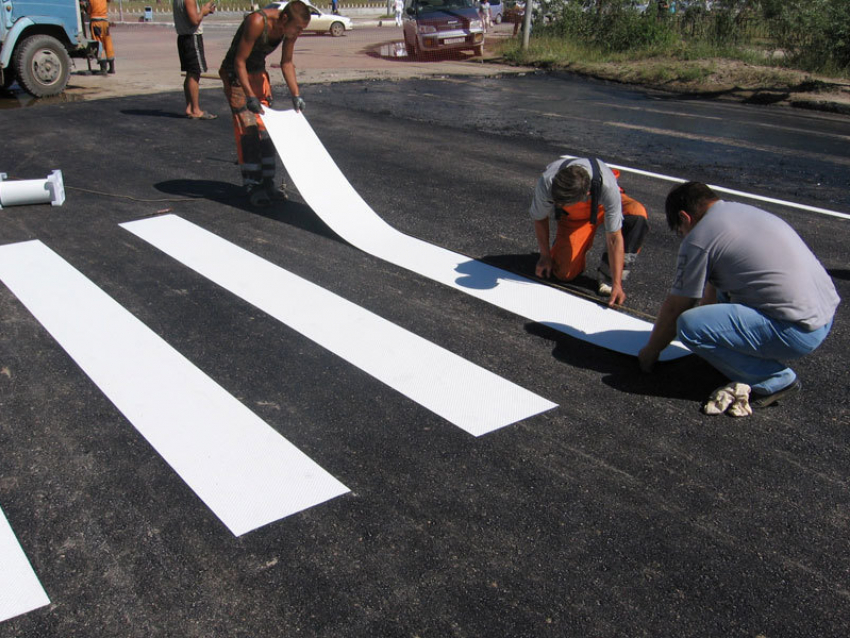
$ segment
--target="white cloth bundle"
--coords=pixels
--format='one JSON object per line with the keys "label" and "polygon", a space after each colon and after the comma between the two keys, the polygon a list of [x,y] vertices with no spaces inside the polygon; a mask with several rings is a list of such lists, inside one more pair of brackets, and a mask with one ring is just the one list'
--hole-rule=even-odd
{"label": "white cloth bundle", "polygon": [[749,404],[749,397],[751,390],[750,386],[746,384],[738,382],[732,382],[713,391],[703,406],[702,410],[705,414],[712,415],[716,415],[724,413],[734,417],[744,417],[752,414],[752,408]]}

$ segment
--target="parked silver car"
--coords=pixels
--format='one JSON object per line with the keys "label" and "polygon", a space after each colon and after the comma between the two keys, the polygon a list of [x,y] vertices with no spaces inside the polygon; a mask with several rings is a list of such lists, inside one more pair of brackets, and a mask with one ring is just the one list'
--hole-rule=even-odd
{"label": "parked silver car", "polygon": [[[310,23],[304,32],[330,33],[334,37],[342,36],[344,32],[353,29],[353,24],[350,18],[340,15],[325,13],[320,10],[308,2],[304,1],[310,11],[311,17]],[[275,8],[279,10],[283,9],[289,0],[271,2],[263,8]]]}
{"label": "parked silver car", "polygon": [[453,50],[472,50],[475,55],[483,55],[484,31],[476,3],[472,0],[406,0],[403,28],[405,47],[409,56],[417,58],[429,52]]}

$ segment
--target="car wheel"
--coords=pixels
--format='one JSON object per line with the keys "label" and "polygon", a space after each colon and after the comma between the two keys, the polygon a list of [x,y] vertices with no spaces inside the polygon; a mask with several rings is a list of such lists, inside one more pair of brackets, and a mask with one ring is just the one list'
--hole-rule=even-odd
{"label": "car wheel", "polygon": [[35,35],[26,39],[15,52],[15,74],[21,87],[35,97],[46,97],[60,94],[66,87],[70,73],[70,58],[64,46],[56,39],[47,35]]}
{"label": "car wheel", "polygon": [[334,37],[338,37],[343,35],[345,31],[345,27],[343,23],[339,22],[333,22],[330,28],[330,34]]}

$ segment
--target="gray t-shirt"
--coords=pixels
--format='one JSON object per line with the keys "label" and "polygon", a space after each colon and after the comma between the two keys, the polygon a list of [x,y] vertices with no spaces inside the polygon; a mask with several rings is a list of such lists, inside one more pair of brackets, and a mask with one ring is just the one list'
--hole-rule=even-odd
{"label": "gray t-shirt", "polygon": [[773,318],[797,323],[807,330],[819,329],[830,321],[840,300],[831,279],[823,267],[796,232],[780,218],[752,206],[722,200],[714,203],[683,240],[679,251],[676,277],[670,293],[700,299],[707,281],[729,297],[729,301],[754,308]]}
{"label": "gray t-shirt", "polygon": [[200,0],[173,0],[172,4],[173,12],[173,17],[176,31],[178,35],[182,35],[203,34],[203,29],[201,24],[194,26],[189,20],[185,5],[189,2],[195,3],[200,14],[201,8]]}
{"label": "gray t-shirt", "polygon": [[[538,221],[555,215],[554,204],[552,197],[552,182],[562,165],[567,166],[577,165],[583,168],[592,176],[592,169],[590,160],[585,158],[580,158],[568,161],[560,159],[549,164],[539,179],[535,188],[529,214],[533,220]],[[621,229],[623,221],[621,196],[616,178],[610,168],[599,159],[600,172],[603,180],[603,185],[599,200],[604,209],[604,223],[605,231],[611,233]]]}

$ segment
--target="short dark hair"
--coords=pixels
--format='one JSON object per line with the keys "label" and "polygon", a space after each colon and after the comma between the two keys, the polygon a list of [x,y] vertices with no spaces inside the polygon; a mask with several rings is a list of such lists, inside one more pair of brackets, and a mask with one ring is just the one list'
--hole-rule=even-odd
{"label": "short dark hair", "polygon": [[311,18],[310,10],[305,3],[300,0],[293,0],[288,3],[281,12],[281,15],[286,15],[288,21],[296,17],[300,18],[303,22],[309,22]]}
{"label": "short dark hair", "polygon": [[579,165],[573,164],[560,169],[553,179],[552,184],[552,199],[555,204],[561,206],[573,204],[585,199],[590,188],[591,178],[586,169]]}
{"label": "short dark hair", "polygon": [[668,227],[672,230],[677,230],[680,224],[679,211],[683,211],[693,217],[698,215],[706,209],[709,202],[719,199],[712,189],[704,183],[692,181],[674,187],[668,194],[665,203],[665,211]]}

